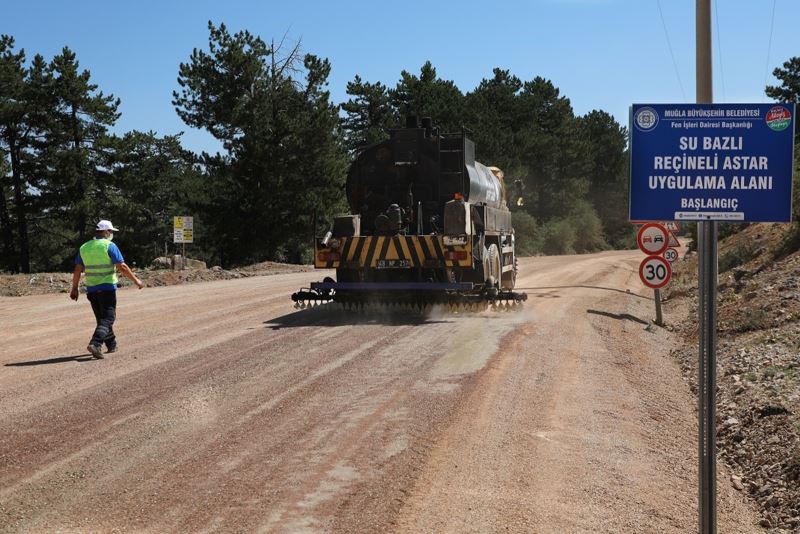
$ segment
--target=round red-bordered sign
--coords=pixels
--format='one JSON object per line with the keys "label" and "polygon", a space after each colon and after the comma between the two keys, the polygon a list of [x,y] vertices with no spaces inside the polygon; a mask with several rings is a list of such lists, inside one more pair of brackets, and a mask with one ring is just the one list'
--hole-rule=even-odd
{"label": "round red-bordered sign", "polygon": [[660,256],[654,255],[646,257],[641,263],[639,269],[639,276],[644,285],[653,289],[659,289],[665,286],[670,281],[672,274],[672,269],[670,264],[667,260]]}
{"label": "round red-bordered sign", "polygon": [[669,262],[672,263],[676,261],[679,259],[679,255],[678,251],[674,248],[668,248],[663,254],[664,258]]}
{"label": "round red-bordered sign", "polygon": [[645,223],[639,230],[637,234],[637,246],[645,253],[651,255],[658,255],[664,252],[669,246],[669,233],[663,225],[656,223]]}

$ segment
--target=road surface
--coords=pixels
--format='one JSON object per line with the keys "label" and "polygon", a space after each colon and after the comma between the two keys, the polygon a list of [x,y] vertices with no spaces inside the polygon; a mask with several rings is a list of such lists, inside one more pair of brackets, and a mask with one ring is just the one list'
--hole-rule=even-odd
{"label": "road surface", "polygon": [[[398,314],[357,315],[324,308],[294,311],[288,295],[325,273],[303,273],[120,292],[116,327],[121,351],[96,361],[83,354],[94,318],[84,297],[77,305],[62,294],[0,299],[0,531],[239,532],[688,532],[696,530],[696,427],[693,398],[668,350],[678,341],[667,330],[646,327],[653,315],[652,297],[637,280],[638,252],[608,252],[591,255],[522,259],[518,287],[530,294],[524,311],[453,314],[437,311],[423,317]],[[720,468],[720,532],[756,532],[756,516],[729,484],[726,471]]]}

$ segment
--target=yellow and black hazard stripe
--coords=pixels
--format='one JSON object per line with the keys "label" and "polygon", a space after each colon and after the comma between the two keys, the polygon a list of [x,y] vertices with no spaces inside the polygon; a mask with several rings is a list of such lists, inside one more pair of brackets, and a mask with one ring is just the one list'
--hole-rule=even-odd
{"label": "yellow and black hazard stripe", "polygon": [[395,235],[397,236],[367,236],[339,238],[339,246],[335,249],[322,246],[320,240],[316,241],[315,260],[315,268],[337,268],[342,267],[354,269],[376,268],[381,261],[400,261],[405,266],[412,268],[472,267],[471,251],[472,253],[471,240],[467,239],[465,245],[445,245],[442,236],[427,235],[419,236]]}

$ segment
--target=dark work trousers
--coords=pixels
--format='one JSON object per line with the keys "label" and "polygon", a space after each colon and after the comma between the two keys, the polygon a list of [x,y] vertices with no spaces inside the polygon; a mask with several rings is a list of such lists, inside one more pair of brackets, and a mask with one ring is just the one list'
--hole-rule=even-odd
{"label": "dark work trousers", "polygon": [[100,347],[105,343],[108,349],[113,349],[116,345],[115,335],[113,331],[113,326],[116,316],[116,291],[100,291],[87,294],[89,300],[96,319],[97,325],[91,340],[90,344]]}

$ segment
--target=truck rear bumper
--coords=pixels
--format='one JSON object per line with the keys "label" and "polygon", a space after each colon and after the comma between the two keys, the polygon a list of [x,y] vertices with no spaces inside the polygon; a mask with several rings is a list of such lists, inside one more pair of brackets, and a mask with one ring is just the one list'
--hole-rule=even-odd
{"label": "truck rear bumper", "polygon": [[422,282],[401,282],[397,283],[377,282],[315,282],[310,285],[311,290],[358,291],[464,291],[472,291],[474,287],[473,283],[444,283]]}

